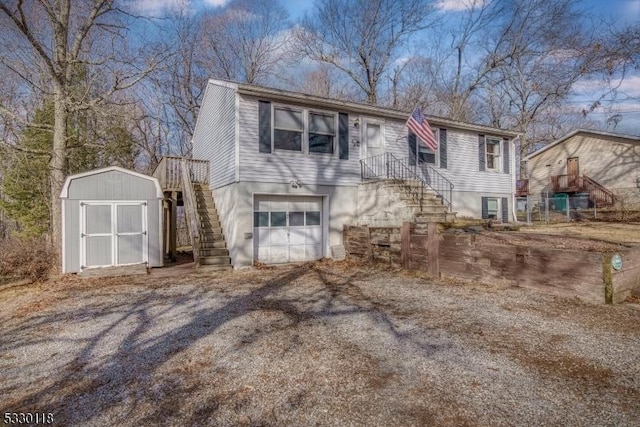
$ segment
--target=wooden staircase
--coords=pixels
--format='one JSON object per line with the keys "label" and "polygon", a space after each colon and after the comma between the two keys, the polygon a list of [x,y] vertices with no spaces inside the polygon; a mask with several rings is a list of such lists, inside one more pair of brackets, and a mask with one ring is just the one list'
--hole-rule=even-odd
{"label": "wooden staircase", "polygon": [[168,217],[171,231],[165,234],[165,249],[168,245],[171,258],[175,260],[176,246],[176,210],[181,201],[184,206],[195,267],[202,270],[220,270],[232,268],[230,257],[222,231],[220,222],[211,191],[208,186],[209,166],[207,161],[174,157],[164,157],[154,171],[153,176],[157,178],[165,195],[165,204],[171,205],[164,212]]}
{"label": "wooden staircase", "polygon": [[231,269],[231,262],[222,231],[221,226],[213,198],[210,190],[208,184],[193,184],[194,193],[196,201],[196,211],[199,223],[199,238],[200,236],[199,260],[198,264],[200,268],[204,268],[208,270]]}

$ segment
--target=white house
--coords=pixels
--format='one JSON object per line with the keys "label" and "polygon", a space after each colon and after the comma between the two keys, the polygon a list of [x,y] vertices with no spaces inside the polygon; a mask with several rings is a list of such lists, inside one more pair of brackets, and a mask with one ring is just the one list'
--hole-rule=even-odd
{"label": "white house", "polygon": [[386,108],[219,80],[210,80],[205,91],[193,139],[193,159],[209,160],[209,181],[233,267],[251,265],[255,260],[268,263],[312,260],[330,255],[330,247],[342,244],[342,225],[378,221],[383,216],[391,222],[404,220],[386,209],[391,204],[379,187],[364,186],[363,181],[401,178],[420,181],[446,208],[460,216],[509,220],[512,216],[513,190],[515,185],[513,133],[499,129],[427,116],[439,142],[438,150],[432,151],[409,133],[406,124],[409,113]]}

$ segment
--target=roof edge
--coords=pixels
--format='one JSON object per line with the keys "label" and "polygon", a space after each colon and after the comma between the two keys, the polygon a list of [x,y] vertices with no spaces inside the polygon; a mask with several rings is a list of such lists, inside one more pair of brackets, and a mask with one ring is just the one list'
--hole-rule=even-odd
{"label": "roof edge", "polygon": [[534,157],[548,150],[574,136],[578,134],[589,134],[599,136],[604,136],[625,139],[636,141],[640,141],[640,136],[636,136],[623,134],[619,134],[603,131],[594,130],[579,128],[552,142],[546,146],[534,152],[529,154],[522,159],[525,160],[529,160]]}
{"label": "roof edge", "polygon": [[[266,97],[270,99],[282,101],[295,101],[300,103],[316,105],[320,107],[343,109],[358,113],[369,114],[378,116],[406,121],[409,117],[411,112],[371,105],[323,97],[307,94],[277,89],[242,83],[237,83],[224,80],[214,79],[210,79],[208,84],[216,84],[227,87],[236,89],[239,94],[257,97]],[[516,132],[484,125],[462,122],[441,117],[429,115],[425,115],[430,124],[437,126],[441,126],[486,133],[515,138],[520,134]]]}
{"label": "roof edge", "polygon": [[158,180],[158,179],[152,176],[144,174],[134,171],[117,166],[110,166],[102,168],[95,169],[72,175],[67,176],[60,195],[60,199],[68,199],[69,188],[71,181],[88,176],[112,171],[116,171],[141,178],[153,181],[156,188],[156,197],[163,200],[164,196]]}

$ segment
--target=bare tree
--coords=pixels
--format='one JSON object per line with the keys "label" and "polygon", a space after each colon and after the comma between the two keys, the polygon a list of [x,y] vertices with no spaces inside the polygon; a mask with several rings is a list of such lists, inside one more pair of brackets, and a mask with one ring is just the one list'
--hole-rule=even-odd
{"label": "bare tree", "polygon": [[[126,21],[130,16],[118,8],[115,0],[40,0],[36,1],[16,0],[0,1],[0,26],[3,30],[4,43],[10,43],[17,48],[0,58],[5,71],[18,75],[26,89],[38,95],[41,100],[50,96],[54,106],[53,143],[49,165],[51,214],[51,239],[55,250],[59,250],[61,239],[61,205],[58,198],[66,175],[66,166],[68,155],[69,128],[68,124],[71,112],[94,108],[110,99],[115,92],[131,87],[141,79],[152,64],[141,64],[132,59],[126,36]],[[79,91],[78,80],[84,83]]]}
{"label": "bare tree", "polygon": [[360,89],[368,103],[375,104],[379,101],[378,91],[381,80],[399,54],[400,50],[412,35],[425,28],[430,9],[426,0],[319,0],[313,13],[302,20],[302,26],[297,30],[298,48],[303,54],[314,60],[332,65],[347,75]]}
{"label": "bare tree", "polygon": [[217,77],[254,84],[263,84],[273,77],[281,63],[287,59],[289,54],[288,49],[290,39],[288,15],[287,11],[277,3],[260,0],[233,0],[223,8],[203,18],[202,29],[201,56],[210,62],[209,67],[217,71]]}

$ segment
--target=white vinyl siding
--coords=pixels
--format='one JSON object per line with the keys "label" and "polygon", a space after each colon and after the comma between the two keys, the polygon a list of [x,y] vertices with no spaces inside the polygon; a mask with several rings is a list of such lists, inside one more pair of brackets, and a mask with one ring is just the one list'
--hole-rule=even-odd
{"label": "white vinyl siding", "polygon": [[[352,141],[359,141],[359,129],[354,126],[354,121],[357,115],[349,114],[349,159],[339,159],[336,145],[332,154],[324,154],[292,151],[275,149],[272,153],[260,153],[258,147],[258,99],[240,95],[239,104],[239,139],[240,143],[239,176],[240,181],[250,181],[280,183],[287,183],[293,179],[299,180],[304,189],[304,185],[357,185],[360,181],[359,147]],[[298,107],[302,110],[307,107]],[[314,108],[308,111],[315,112]]]}
{"label": "white vinyl siding", "polygon": [[[512,194],[512,174],[500,173],[489,173],[479,171],[478,147],[478,134],[470,131],[465,131],[448,128],[447,133],[447,169],[436,169],[440,174],[444,176],[454,184],[454,192],[506,193]],[[510,170],[514,170],[513,159],[512,155]],[[498,164],[503,157],[499,157]]]}
{"label": "white vinyl siding", "polygon": [[193,138],[193,159],[209,160],[210,188],[217,188],[235,182],[236,162],[236,92],[234,88],[215,84],[210,82],[207,87],[205,95],[202,101],[195,132]]}

